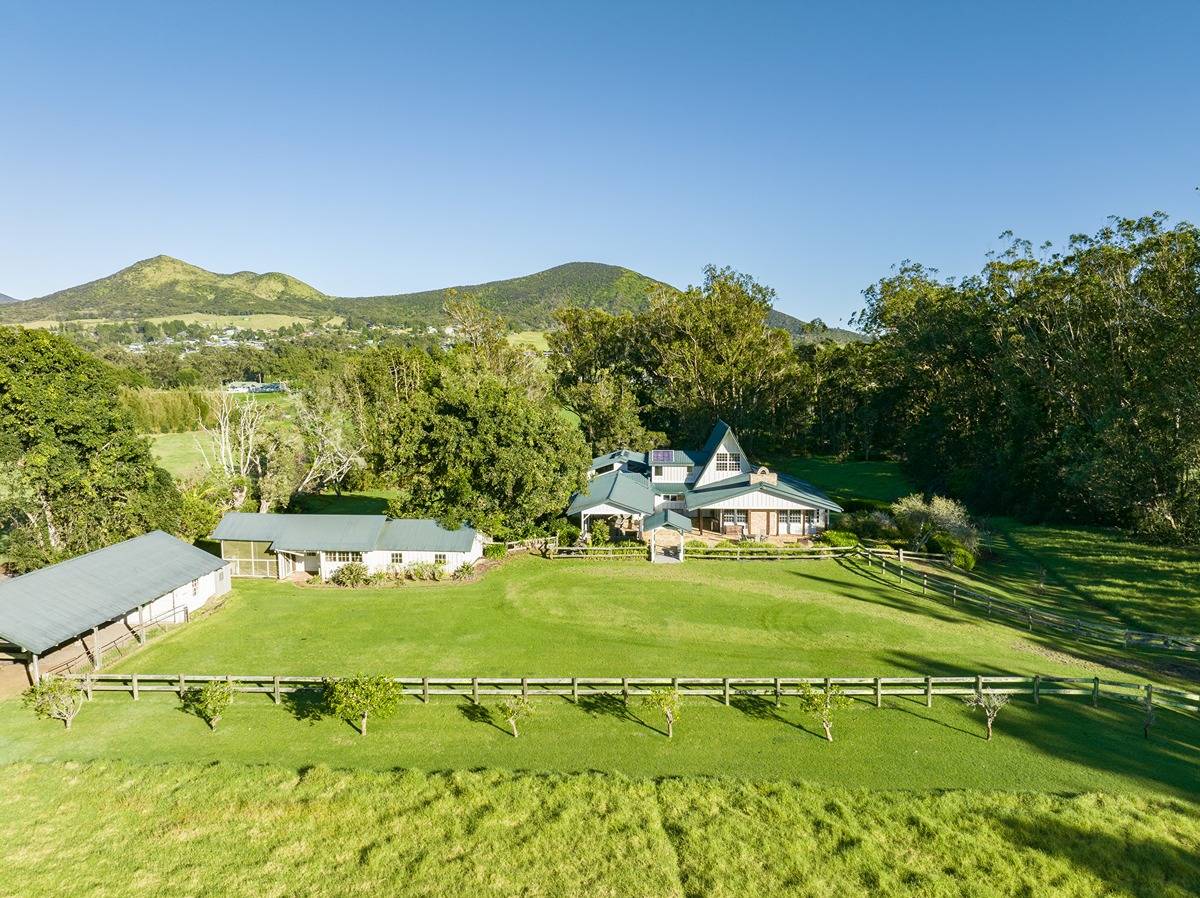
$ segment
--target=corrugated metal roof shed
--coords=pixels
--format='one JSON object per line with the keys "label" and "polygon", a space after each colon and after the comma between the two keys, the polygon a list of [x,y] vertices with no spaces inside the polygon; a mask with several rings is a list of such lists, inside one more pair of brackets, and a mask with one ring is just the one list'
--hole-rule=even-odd
{"label": "corrugated metal roof shed", "polygon": [[161,531],[155,531],[0,583],[0,636],[30,652],[40,653],[109,622],[204,575],[223,567],[227,562]]}
{"label": "corrugated metal roof shed", "polygon": [[269,542],[275,551],[413,551],[464,552],[470,549],[477,535],[475,529],[463,526],[452,532],[430,519],[390,519],[382,515],[265,514],[230,512],[224,516],[213,533],[213,539],[224,540]]}

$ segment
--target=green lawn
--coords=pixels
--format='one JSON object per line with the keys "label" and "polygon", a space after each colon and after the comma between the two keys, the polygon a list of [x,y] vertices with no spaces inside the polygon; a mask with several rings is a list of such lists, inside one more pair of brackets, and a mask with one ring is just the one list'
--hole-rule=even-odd
{"label": "green lawn", "polygon": [[197,440],[205,441],[209,437],[202,431],[188,431],[177,433],[147,434],[153,453],[159,464],[178,480],[185,481],[202,474],[205,469],[204,456],[197,444]]}
{"label": "green lawn", "polygon": [[855,501],[884,506],[914,491],[897,463],[889,461],[846,461],[827,456],[787,457],[768,460],[771,467],[783,473],[792,475],[812,483],[840,503]]}
{"label": "green lawn", "polygon": [[[159,673],[471,675],[855,676],[1014,672],[1129,678],[1081,657],[1053,651],[1038,636],[958,613],[833,562],[760,563],[700,562],[668,567],[629,562],[553,561],[529,557],[514,560],[475,583],[351,591],[242,580],[225,606],[119,662],[117,669]],[[956,788],[1197,792],[1194,764],[1200,721],[1164,711],[1153,741],[1142,740],[1137,709],[1105,702],[1098,710],[1078,699],[1019,700],[1005,711],[994,743],[981,739],[981,723],[956,699],[938,698],[930,711],[920,699],[889,698],[882,710],[862,701],[837,724],[841,738],[831,746],[815,735],[820,729],[787,701],[779,711],[760,700],[744,700],[729,708],[707,699],[690,700],[675,741],[665,740],[654,717],[614,700],[539,700],[539,714],[519,741],[506,734],[498,717],[448,699],[424,707],[414,701],[362,739],[341,721],[311,719],[312,696],[299,695],[279,709],[263,696],[241,699],[212,736],[168,694],[147,695],[135,703],[125,696],[105,695],[87,708],[69,735],[33,719],[13,702],[0,704],[0,725],[10,737],[0,748],[0,762],[24,759],[225,760],[381,768],[595,770],[638,776],[717,774],[881,788]]]}
{"label": "green lawn", "polygon": [[69,893],[106,898],[390,895],[395,896],[603,896],[673,898],[692,896],[964,896],[969,895],[1126,896],[1172,898],[1194,895],[1200,876],[1200,818],[1191,804],[1131,796],[966,792],[917,794],[698,778],[634,780],[597,774],[527,775],[498,772],[348,772],[318,766],[299,770],[270,767],[105,764],[20,764],[0,768],[0,840],[4,845],[4,894],[49,898]]}
{"label": "green lawn", "polygon": [[507,334],[507,339],[510,345],[517,347],[524,347],[533,349],[540,352],[545,352],[550,348],[545,331],[521,331]]}

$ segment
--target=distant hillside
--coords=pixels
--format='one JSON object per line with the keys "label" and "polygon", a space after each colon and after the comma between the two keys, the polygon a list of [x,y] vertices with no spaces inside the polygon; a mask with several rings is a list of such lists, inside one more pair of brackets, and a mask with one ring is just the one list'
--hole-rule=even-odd
{"label": "distant hillside", "polygon": [[0,304],[4,304],[18,302],[21,301],[6,294],[0,293]]}
{"label": "distant hillside", "polygon": [[[271,313],[322,319],[341,317],[354,322],[396,325],[444,324],[442,309],[446,288],[415,293],[359,297],[332,297],[287,274],[242,272],[220,275],[163,254],[134,264],[110,276],[27,301],[0,305],[0,322],[92,319],[135,320],[190,313],[245,315]],[[554,310],[565,305],[604,309],[611,312],[634,311],[645,307],[653,290],[665,284],[626,268],[594,262],[572,262],[530,275],[455,288],[505,317],[514,331],[540,331],[552,325]],[[806,322],[774,310],[769,323],[788,330],[799,339],[856,339],[859,335]]]}
{"label": "distant hillside", "polygon": [[818,319],[808,322],[772,308],[768,318],[768,324],[773,327],[788,330],[796,340],[815,343],[824,342],[845,343],[862,341],[866,339],[861,333],[847,329],[827,326]]}
{"label": "distant hillside", "polygon": [[[644,307],[652,290],[661,285],[658,281],[625,268],[595,262],[572,262],[526,276],[474,285],[463,285],[453,288],[476,297],[481,304],[503,315],[516,330],[539,330],[550,326],[555,309],[567,305],[604,309],[611,312],[632,311]],[[343,313],[356,314],[375,320],[397,314],[422,320],[441,321],[446,288],[415,293],[340,299],[339,303]]]}

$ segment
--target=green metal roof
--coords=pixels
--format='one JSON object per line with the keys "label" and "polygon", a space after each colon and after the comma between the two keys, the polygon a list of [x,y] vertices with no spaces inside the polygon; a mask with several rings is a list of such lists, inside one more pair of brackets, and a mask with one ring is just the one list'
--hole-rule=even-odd
{"label": "green metal roof", "polygon": [[685,493],[685,504],[689,511],[706,507],[712,504],[756,492],[761,492],[809,506],[834,512],[842,511],[841,507],[811,485],[780,475],[774,484],[765,482],[751,483],[749,474],[740,474],[705,486],[697,490],[690,490]]}
{"label": "green metal roof", "polygon": [[230,512],[224,516],[213,533],[213,538],[220,540],[269,542],[275,551],[436,551],[461,552],[470,550],[477,534],[473,528],[463,526],[453,532],[428,519],[389,519],[383,515],[341,515],[265,514]]}
{"label": "green metal roof", "polygon": [[651,514],[654,510],[653,494],[645,475],[615,471],[593,477],[585,490],[575,494],[567,510],[567,515],[575,515],[603,504],[614,505],[634,514]]}
{"label": "green metal roof", "polygon": [[227,562],[159,530],[146,534],[0,583],[0,638],[39,654],[120,617],[204,575],[224,567]]}
{"label": "green metal roof", "polygon": [[664,527],[682,532],[689,532],[694,526],[689,518],[670,509],[662,509],[644,519],[642,526],[643,533],[647,533]]}

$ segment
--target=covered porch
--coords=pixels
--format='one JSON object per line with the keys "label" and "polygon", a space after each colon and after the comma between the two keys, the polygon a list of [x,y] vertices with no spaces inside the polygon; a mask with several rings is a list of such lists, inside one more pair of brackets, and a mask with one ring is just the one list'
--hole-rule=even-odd
{"label": "covered porch", "polygon": [[[650,560],[655,563],[681,563],[684,559],[686,535],[692,530],[692,523],[690,519],[679,513],[669,509],[662,509],[642,520],[642,534],[649,547]],[[659,534],[675,533],[675,545],[660,544]]]}

